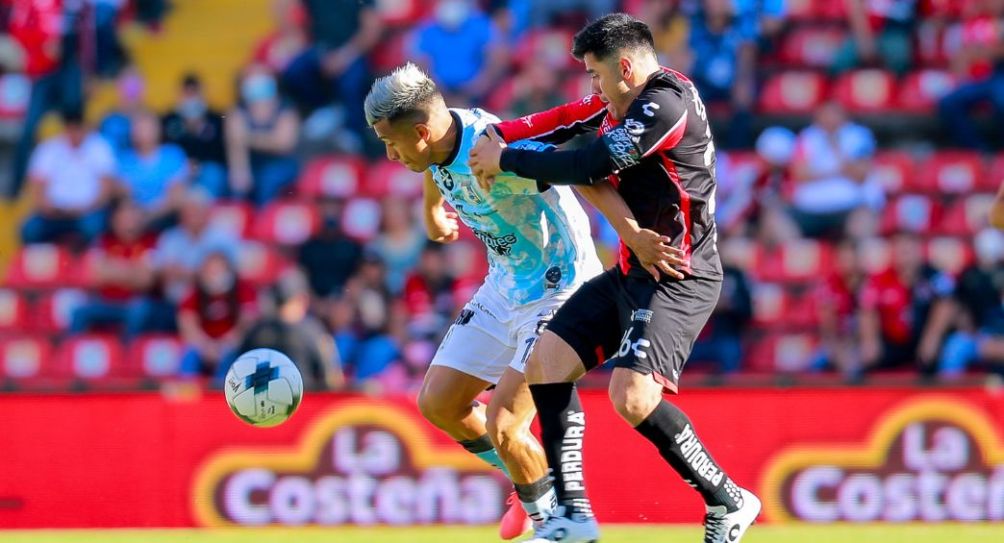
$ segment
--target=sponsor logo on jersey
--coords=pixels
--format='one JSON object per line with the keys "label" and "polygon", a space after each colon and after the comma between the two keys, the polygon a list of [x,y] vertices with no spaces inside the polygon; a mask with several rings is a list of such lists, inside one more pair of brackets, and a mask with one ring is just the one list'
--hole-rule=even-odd
{"label": "sponsor logo on jersey", "polygon": [[448,191],[453,191],[456,186],[456,183],[454,178],[450,171],[445,168],[439,168],[437,171],[440,181],[443,187]]}
{"label": "sponsor logo on jersey", "polygon": [[475,313],[473,310],[464,308],[460,313],[455,321],[455,325],[463,326],[468,325]]}
{"label": "sponsor logo on jersey", "polygon": [[643,309],[639,309],[633,311],[631,315],[631,320],[641,322],[650,323],[654,314],[653,310]]}
{"label": "sponsor logo on jersey", "polygon": [[612,159],[618,171],[623,170],[640,163],[642,157],[633,138],[624,127],[618,127],[609,131],[603,136]]}
{"label": "sponsor logo on jersey", "polygon": [[513,234],[507,234],[497,237],[489,233],[474,229],[472,229],[474,234],[491,250],[496,254],[500,256],[508,256],[511,252],[512,247],[516,244],[518,238]]}
{"label": "sponsor logo on jersey", "polygon": [[[642,123],[630,118],[629,118],[624,121],[624,125],[628,133],[636,138],[641,136],[645,131],[645,127]],[[637,139],[634,141],[638,141]]]}
{"label": "sponsor logo on jersey", "polygon": [[655,111],[660,109],[660,105],[654,102],[649,102],[642,107],[643,112],[646,116],[651,117],[655,117]]}
{"label": "sponsor logo on jersey", "polygon": [[546,288],[551,289],[558,288],[562,278],[562,270],[557,266],[549,267],[545,273]]}

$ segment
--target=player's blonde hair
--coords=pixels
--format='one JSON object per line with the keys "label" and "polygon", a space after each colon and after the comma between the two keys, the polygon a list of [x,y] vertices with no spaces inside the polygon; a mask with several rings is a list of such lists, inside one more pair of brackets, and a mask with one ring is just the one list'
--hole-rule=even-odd
{"label": "player's blonde hair", "polygon": [[428,118],[428,105],[442,98],[433,80],[416,65],[409,62],[388,75],[377,79],[373,84],[365,100],[364,109],[367,121],[371,125],[385,119],[392,122],[407,116],[416,116],[415,122],[425,122]]}

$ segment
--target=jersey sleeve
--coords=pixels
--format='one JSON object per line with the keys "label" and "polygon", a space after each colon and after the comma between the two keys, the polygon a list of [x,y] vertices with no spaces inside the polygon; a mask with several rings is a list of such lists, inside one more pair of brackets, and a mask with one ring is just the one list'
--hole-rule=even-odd
{"label": "jersey sleeve", "polygon": [[605,134],[601,138],[608,150],[616,173],[641,163],[642,159],[657,151],[663,151],[671,149],[679,143],[686,131],[688,116],[687,102],[684,96],[674,89],[662,87],[646,89],[631,105],[622,123]]}
{"label": "jersey sleeve", "polygon": [[530,139],[553,144],[561,144],[580,134],[595,132],[599,127],[606,113],[606,107],[598,95],[593,94],[576,101],[564,104],[548,110],[528,115],[512,120],[503,121],[493,126],[506,143],[526,139]]}

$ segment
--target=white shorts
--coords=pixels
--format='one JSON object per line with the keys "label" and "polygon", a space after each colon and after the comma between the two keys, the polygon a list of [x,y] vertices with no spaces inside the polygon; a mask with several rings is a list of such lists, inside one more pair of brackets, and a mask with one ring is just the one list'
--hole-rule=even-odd
{"label": "white shorts", "polygon": [[430,365],[446,366],[496,385],[508,366],[523,374],[527,359],[535,342],[557,310],[569,297],[575,289],[560,291],[547,298],[526,304],[514,304],[507,300],[492,286],[486,284],[481,286],[469,302],[465,305],[456,321],[449,329]]}

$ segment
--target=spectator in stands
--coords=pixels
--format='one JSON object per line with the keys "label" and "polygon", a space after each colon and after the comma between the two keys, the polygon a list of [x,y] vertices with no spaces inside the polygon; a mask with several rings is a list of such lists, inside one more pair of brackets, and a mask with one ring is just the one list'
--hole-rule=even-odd
{"label": "spectator in stands", "polygon": [[79,21],[65,11],[62,3],[49,0],[26,0],[11,3],[7,29],[24,51],[24,72],[32,79],[31,96],[23,121],[21,133],[13,157],[13,182],[10,194],[16,196],[24,179],[35,141],[37,128],[46,113],[53,110],[71,111],[82,111],[84,106],[83,73],[79,57],[80,47]]}
{"label": "spectator in stands", "polygon": [[847,8],[852,34],[837,53],[832,68],[835,73],[841,73],[865,64],[872,65],[881,62],[884,66],[900,75],[904,74],[910,67],[912,63],[913,32],[918,4],[917,0],[846,0],[845,4]]}
{"label": "spectator in stands", "polygon": [[235,355],[241,351],[236,350],[246,330],[255,319],[257,308],[257,296],[253,288],[239,279],[234,263],[225,252],[211,252],[201,261],[192,287],[179,306],[177,316],[178,329],[187,349],[182,361],[181,372],[185,375],[213,376],[216,381],[222,381]]}
{"label": "spectator in stands", "polygon": [[272,7],[275,30],[258,44],[255,50],[253,61],[266,66],[274,73],[282,74],[294,59],[304,52],[309,45],[305,28],[306,18],[306,13],[302,5],[296,0],[274,0]]}
{"label": "spectator in stands", "polygon": [[750,27],[748,33],[756,36],[762,49],[768,49],[772,48],[773,43],[783,29],[787,12],[786,0],[733,0],[737,16],[742,23]]}
{"label": "spectator in stands", "polygon": [[962,24],[961,45],[951,56],[952,68],[961,85],[940,100],[939,109],[942,124],[949,130],[952,142],[963,147],[985,151],[989,150],[989,145],[972,119],[973,107],[989,101],[996,113],[994,126],[1000,127],[1004,117],[1004,3],[996,0],[971,2],[967,4],[966,16]]}
{"label": "spectator in stands", "polygon": [[490,18],[479,10],[472,0],[438,0],[435,5],[434,15],[415,30],[412,52],[412,56],[419,65],[436,80],[438,86],[447,96],[448,104],[471,105],[481,102],[495,87],[508,65],[508,57],[505,47],[505,40]]}
{"label": "spectator in stands", "polygon": [[179,215],[179,224],[163,233],[159,238],[154,257],[154,266],[164,287],[167,298],[177,304],[188,290],[199,266],[208,255],[215,252],[222,252],[235,261],[239,241],[225,230],[212,227],[209,222],[212,200],[208,193],[198,187],[187,190]]}
{"label": "spectator in stands", "polygon": [[136,69],[126,69],[121,72],[117,81],[118,100],[114,109],[105,116],[99,125],[99,132],[112,146],[117,156],[119,156],[131,148],[131,117],[144,109],[145,82]]}
{"label": "spectator in stands", "polygon": [[[367,56],[383,36],[383,24],[373,0],[301,0],[308,12],[309,32],[313,45],[292,60],[281,75],[284,86],[304,113],[324,108],[314,115],[334,116],[332,110],[326,107],[332,102],[341,106],[345,127],[355,136],[354,140],[343,139],[342,146],[359,146],[368,129],[363,110],[363,103],[369,88],[371,77]],[[358,152],[358,148],[345,150]]]}
{"label": "spectator in stands", "polygon": [[381,233],[369,243],[369,250],[375,254],[386,267],[386,284],[391,293],[397,294],[402,291],[406,275],[417,266],[422,249],[426,242],[426,237],[411,211],[408,201],[391,195],[383,201]]}
{"label": "spectator in stands", "polygon": [[867,278],[862,288],[859,301],[858,322],[862,363],[865,371],[903,366],[909,363],[924,374],[933,371],[940,346],[939,330],[944,329],[938,324],[951,314],[952,308],[949,298],[954,288],[953,280],[928,264],[924,258],[921,240],[914,233],[900,232],[892,238],[892,264],[887,270]]}
{"label": "spectator in stands", "polygon": [[395,324],[400,325],[403,309],[386,287],[386,269],[379,256],[372,253],[365,253],[359,271],[346,287],[345,294],[330,305],[329,320],[341,360],[353,380],[361,382],[378,376],[400,359],[400,334],[395,334]]}
{"label": "spectator in stands", "polygon": [[868,128],[850,121],[842,107],[834,102],[828,102],[818,109],[813,123],[799,134],[792,170],[795,184],[792,197],[792,215],[804,235],[810,237],[841,237],[851,213],[867,213],[880,210],[885,200],[882,187],[874,176],[871,167],[876,145],[874,137]]}
{"label": "spectator in stands", "polygon": [[300,121],[296,111],[281,100],[275,79],[265,66],[253,65],[246,70],[241,82],[240,91],[241,97],[240,104],[227,116],[225,128],[231,194],[238,196],[248,196],[257,206],[263,206],[277,197],[295,181],[299,171],[299,164],[294,153],[298,140]]}
{"label": "spectator in stands", "polygon": [[[307,278],[298,270],[293,270],[280,277],[278,282],[270,289],[274,310],[251,325],[244,336],[237,352],[244,352],[258,348],[270,348],[285,353],[299,368],[306,390],[317,390],[325,388],[337,389],[344,388],[345,380],[333,339],[322,323],[309,313],[311,298]],[[216,375],[221,377],[225,375],[222,371]]]}
{"label": "spectator in stands", "polygon": [[207,102],[201,80],[197,74],[191,72],[183,78],[179,96],[173,110],[164,117],[163,122],[164,141],[179,146],[189,159],[193,183],[203,187],[215,197],[220,198],[228,195],[227,179],[225,166],[226,158],[225,152],[223,119],[220,113],[211,109]]}
{"label": "spectator in stands", "polygon": [[101,237],[97,244],[88,255],[89,260],[88,287],[91,292],[88,301],[73,311],[69,332],[73,334],[86,332],[96,326],[109,325],[121,327],[124,340],[128,341],[145,331],[170,329],[173,319],[173,310],[155,295],[155,275],[152,264],[152,255],[156,239],[152,236],[144,233],[143,211],[128,200],[120,200],[112,212],[110,231]]}
{"label": "spectator in stands", "polygon": [[735,373],[740,370],[744,354],[743,341],[746,330],[752,318],[753,309],[750,282],[745,273],[738,267],[730,263],[723,265],[724,276],[720,295],[716,306],[708,322],[695,343],[691,356],[693,361],[714,363],[716,371],[723,374]]}
{"label": "spectator in stands", "polygon": [[684,9],[685,2],[678,0],[647,0],[640,6],[640,11],[637,15],[641,20],[649,22],[660,63],[664,66],[676,68],[682,70],[688,70],[693,61],[692,52],[688,44],[690,33],[691,21],[693,14]]}
{"label": "spectator in stands", "polygon": [[999,371],[1004,368],[1004,306],[1001,302],[1004,298],[1004,234],[994,229],[986,229],[978,234],[975,240],[976,262],[965,269],[959,277],[953,297],[956,307],[955,330],[947,339],[939,363],[939,373],[946,378],[955,378],[964,373],[969,366],[978,361],[988,363]]}
{"label": "spectator in stands", "polygon": [[853,240],[844,240],[837,245],[834,271],[827,277],[821,279],[814,287],[812,293],[819,323],[819,335],[821,339],[821,347],[819,355],[814,363],[816,369],[833,368],[849,379],[854,379],[860,376],[861,364],[858,346],[858,327],[856,321],[858,306],[857,294],[860,290],[864,279],[864,271],[859,258],[859,249]]}
{"label": "spectator in stands", "polygon": [[546,110],[564,103],[568,100],[561,92],[560,73],[542,59],[528,59],[526,67],[516,76],[514,83],[514,94],[508,108],[512,114],[511,118]]}
{"label": "spectator in stands", "polygon": [[413,338],[439,339],[442,332],[453,319],[459,309],[458,285],[456,280],[449,274],[443,244],[428,242],[422,252],[417,268],[406,278],[402,297],[408,318],[409,336]]}
{"label": "spectator in stands", "polygon": [[22,238],[25,243],[55,242],[66,235],[76,235],[88,243],[99,235],[104,229],[106,212],[105,208],[112,194],[115,159],[112,149],[104,139],[86,129],[81,110],[69,110],[62,113],[64,133],[39,145],[32,156],[28,176],[34,211],[22,228]]}
{"label": "spectator in stands", "polygon": [[734,7],[730,0],[703,0],[701,9],[691,25],[689,45],[693,52],[693,63],[686,72],[697,87],[704,102],[709,105],[724,104],[731,107],[726,142],[731,147],[748,147],[751,136],[751,111],[755,96],[755,66],[757,49],[754,34],[737,19]]}
{"label": "spectator in stands", "polygon": [[307,274],[312,292],[319,302],[341,296],[347,282],[356,272],[359,266],[363,249],[361,244],[346,235],[342,229],[342,218],[345,202],[336,198],[324,198],[318,204],[321,221],[321,229],[299,248],[298,261]]}
{"label": "spectator in stands", "polygon": [[598,19],[607,14],[617,10],[618,4],[617,0],[549,0],[545,2],[539,1],[531,2],[532,6],[531,21],[536,26],[549,26],[555,24],[559,18],[564,22],[571,22],[581,26],[584,22]]}
{"label": "spectator in stands", "polygon": [[105,77],[111,77],[117,74],[125,64],[127,60],[125,50],[118,36],[118,18],[126,0],[88,0],[92,11],[90,15],[93,19],[94,31],[94,53],[95,71],[98,76]]}
{"label": "spectator in stands", "polygon": [[161,143],[161,126],[159,117],[150,110],[142,110],[132,116],[132,148],[124,152],[119,158],[118,177],[126,194],[146,212],[147,224],[155,230],[162,230],[174,219],[184,197],[189,174],[187,158],[181,148],[175,145]]}

